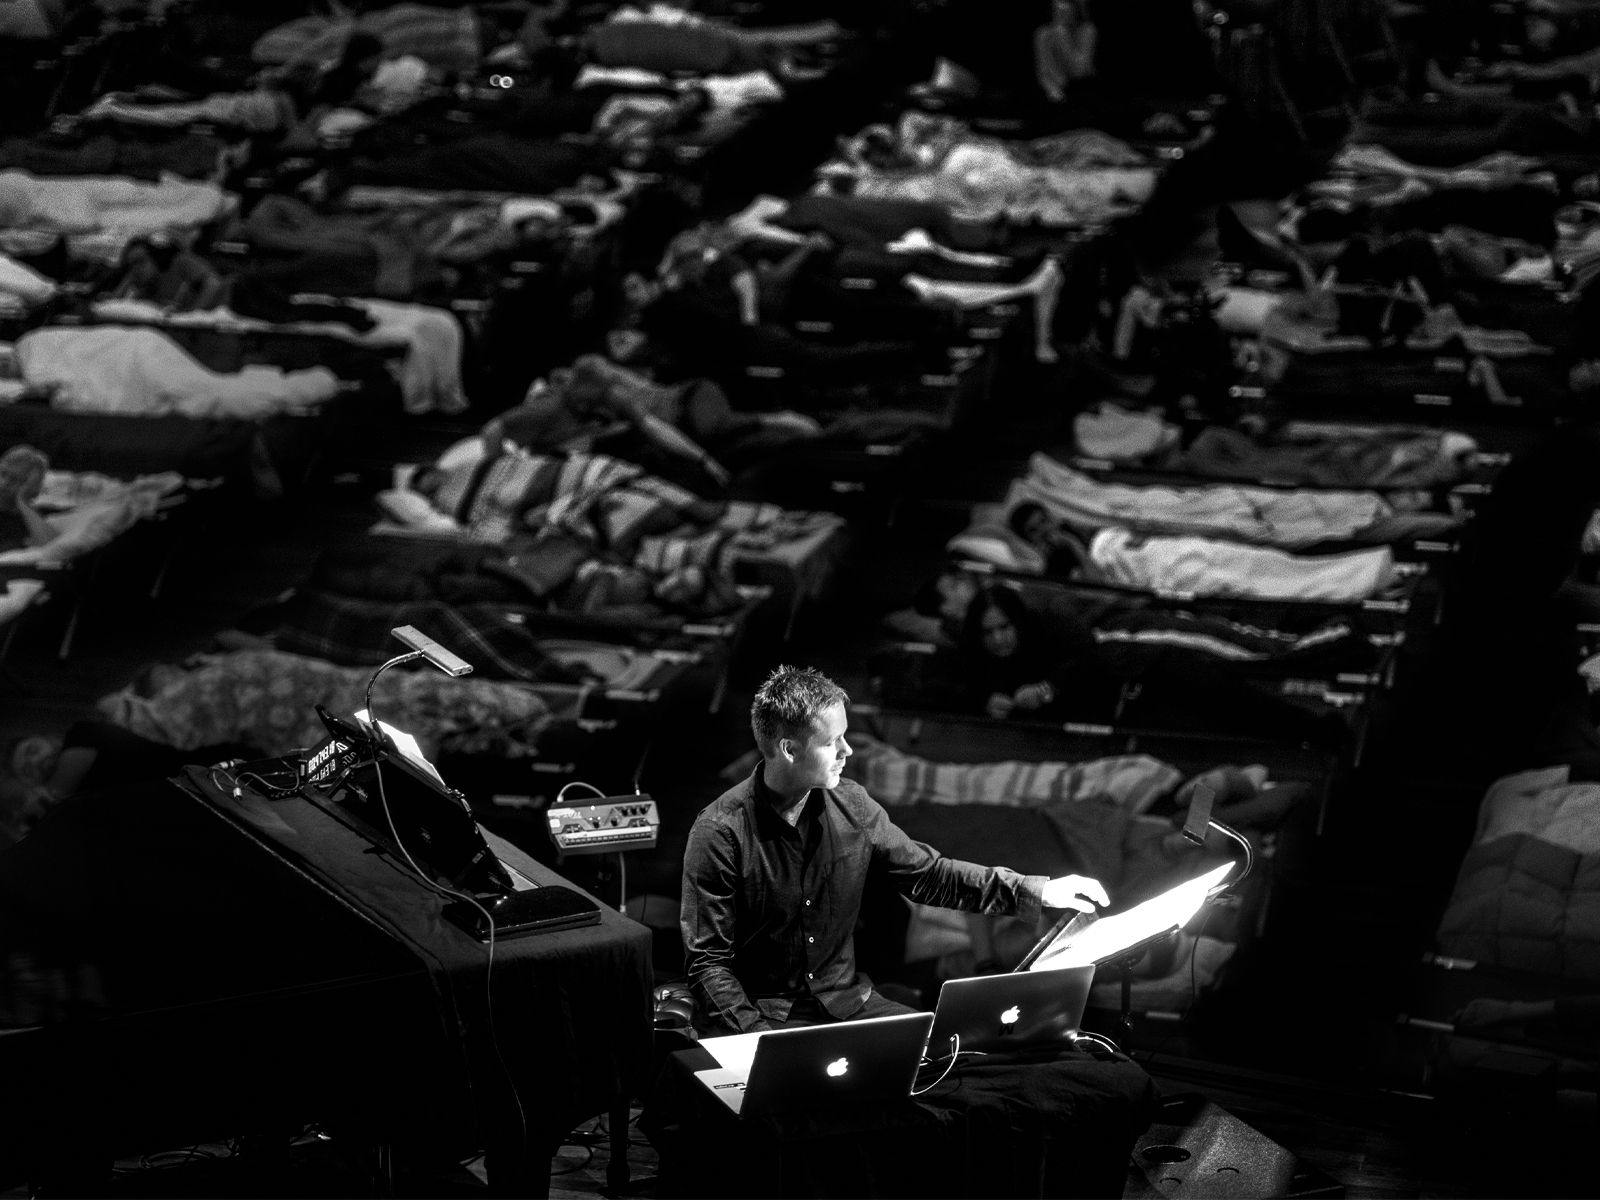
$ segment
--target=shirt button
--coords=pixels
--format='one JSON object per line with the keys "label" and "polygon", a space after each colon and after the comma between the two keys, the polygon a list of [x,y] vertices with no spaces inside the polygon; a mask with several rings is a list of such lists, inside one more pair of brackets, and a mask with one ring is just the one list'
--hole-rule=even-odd
{"label": "shirt button", "polygon": [[812,903],[811,899],[807,899],[803,902],[805,906],[810,907]]}
{"label": "shirt button", "polygon": [[808,980],[814,979],[814,973],[809,973],[808,971],[807,976]]}
{"label": "shirt button", "polygon": [[815,936],[808,936],[808,943],[815,943]]}

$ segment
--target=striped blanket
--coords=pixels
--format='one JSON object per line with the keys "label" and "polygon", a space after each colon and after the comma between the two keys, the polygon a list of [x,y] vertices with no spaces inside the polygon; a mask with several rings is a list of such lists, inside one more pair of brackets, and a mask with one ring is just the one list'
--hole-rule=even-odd
{"label": "striped blanket", "polygon": [[1035,807],[1049,804],[1090,802],[1114,805],[1133,815],[1144,811],[1178,786],[1184,776],[1175,768],[1147,755],[1124,755],[1076,763],[1007,761],[987,763],[940,763],[912,755],[865,735],[852,735],[853,753],[848,770],[884,806],[916,804],[975,804]]}
{"label": "striped blanket", "polygon": [[671,608],[704,614],[726,611],[739,602],[733,587],[735,563],[749,556],[770,555],[838,519],[828,514],[789,511],[772,504],[709,501],[622,460],[599,454],[539,455],[519,451],[429,468],[433,480],[428,504],[478,540],[495,544],[524,543],[537,533],[558,530],[594,547],[595,553],[644,572],[651,578],[653,598]]}
{"label": "striped blanket", "polygon": [[443,475],[433,503],[486,542],[505,542],[513,533],[551,525],[590,537],[601,547],[620,554],[632,554],[643,537],[667,532],[687,525],[712,525],[725,508],[610,456],[577,454],[565,457],[534,454],[503,454],[440,470]]}

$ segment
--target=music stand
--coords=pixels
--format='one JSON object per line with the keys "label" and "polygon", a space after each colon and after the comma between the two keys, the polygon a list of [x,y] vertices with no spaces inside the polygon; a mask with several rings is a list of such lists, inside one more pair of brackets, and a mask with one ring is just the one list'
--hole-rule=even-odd
{"label": "music stand", "polygon": [[1105,916],[1072,912],[1063,915],[1018,964],[1016,971],[1053,969],[1057,967],[1116,964],[1121,972],[1120,1024],[1124,1034],[1131,1032],[1131,969],[1150,945],[1184,927],[1208,901],[1245,877],[1243,872],[1234,880],[1224,880],[1236,865],[1231,862],[1219,865],[1125,911]]}

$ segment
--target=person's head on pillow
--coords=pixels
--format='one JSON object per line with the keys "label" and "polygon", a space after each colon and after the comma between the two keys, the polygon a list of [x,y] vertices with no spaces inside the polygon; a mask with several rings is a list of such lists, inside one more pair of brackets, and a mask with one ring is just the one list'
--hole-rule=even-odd
{"label": "person's head on pillow", "polygon": [[1044,557],[1046,573],[1067,573],[1086,562],[1087,554],[1083,544],[1041,504],[1033,501],[1023,501],[1014,507],[1007,516],[1007,527],[1015,534]]}

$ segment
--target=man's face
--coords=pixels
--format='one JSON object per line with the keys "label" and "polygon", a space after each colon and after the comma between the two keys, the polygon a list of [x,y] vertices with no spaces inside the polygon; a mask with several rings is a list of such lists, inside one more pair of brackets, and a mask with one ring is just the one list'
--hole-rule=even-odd
{"label": "man's face", "polygon": [[815,716],[808,737],[788,739],[793,759],[792,773],[796,786],[832,788],[839,784],[845,761],[853,751],[846,740],[847,719],[843,703],[835,703]]}

